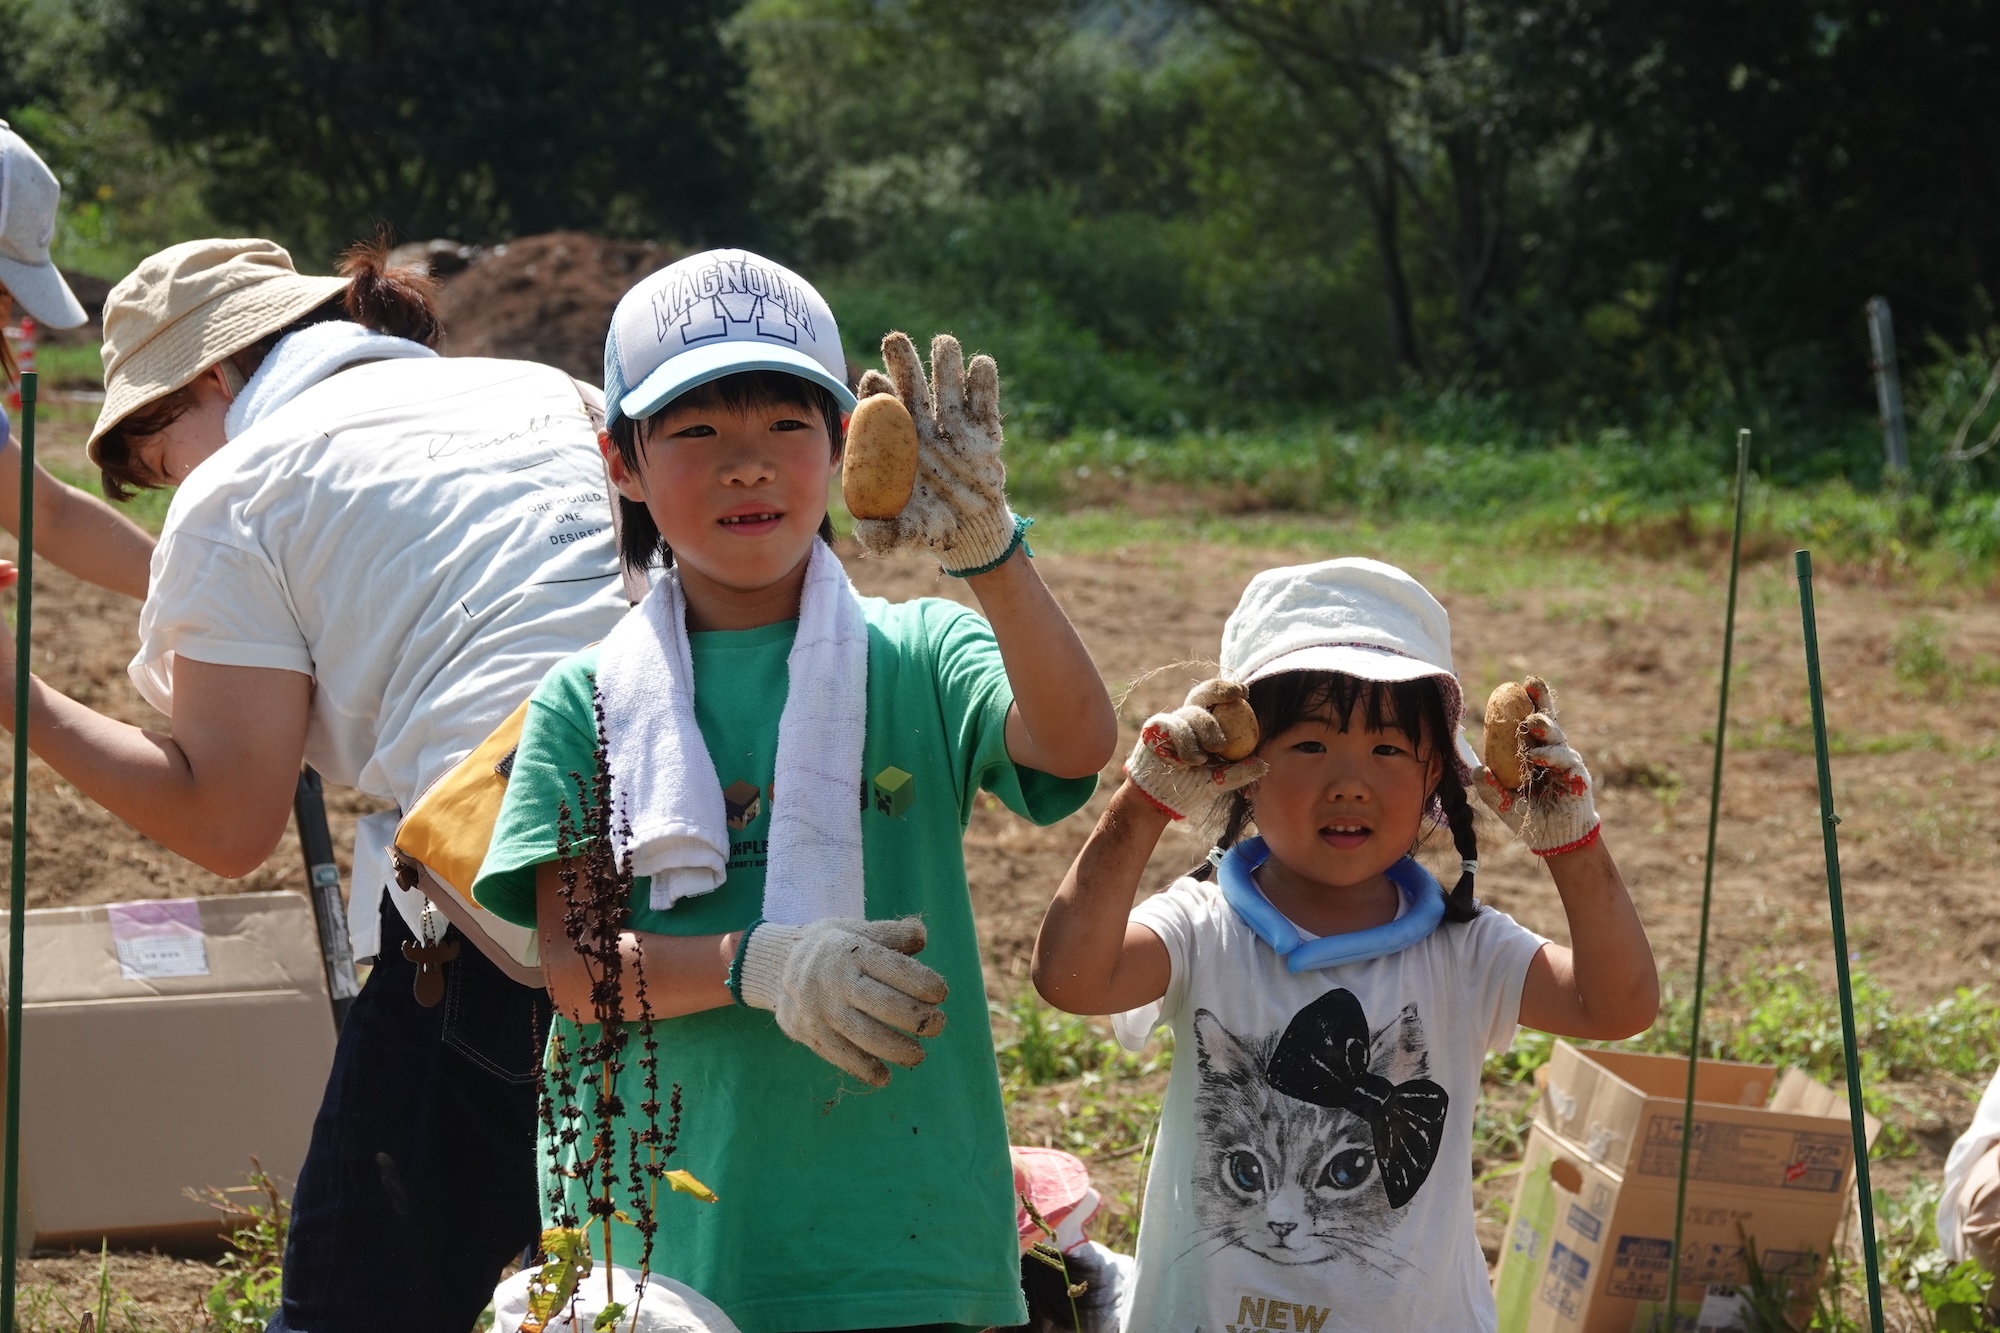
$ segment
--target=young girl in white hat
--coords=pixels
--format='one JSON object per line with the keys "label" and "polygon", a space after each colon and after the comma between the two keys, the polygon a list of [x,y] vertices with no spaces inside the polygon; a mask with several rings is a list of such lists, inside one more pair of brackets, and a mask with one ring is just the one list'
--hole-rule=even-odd
{"label": "young girl in white hat", "polygon": [[[1175,1031],[1176,1059],[1142,1217],[1131,1328],[1159,1332],[1240,1327],[1333,1330],[1494,1330],[1497,1315],[1473,1221],[1470,1141],[1484,1053],[1507,1048],[1519,1023],[1573,1038],[1623,1038],[1648,1027],[1657,1012],[1657,973],[1643,929],[1601,834],[1586,766],[1557,723],[1553,699],[1537,681],[1525,736],[1531,780],[1525,796],[1502,793],[1459,738],[1463,705],[1444,610],[1409,574],[1373,560],[1345,559],[1264,572],[1254,578],[1223,632],[1223,677],[1246,688],[1261,739],[1254,754],[1231,764],[1225,689],[1204,685],[1183,708],[1148,719],[1119,791],[1056,895],[1037,940],[1033,976],[1043,997],[1067,1012],[1116,1015],[1119,1038],[1136,1049],[1161,1022]],[[1547,864],[1567,913],[1572,947],[1551,943],[1472,897],[1478,850],[1467,787],[1477,788]],[[1133,909],[1133,894],[1162,831],[1181,817],[1224,820],[1209,863]],[[1449,894],[1410,854],[1429,823],[1448,825],[1463,869]]]}
{"label": "young girl in white hat", "polygon": [[[16,304],[43,327],[63,330],[85,324],[87,316],[48,254],[60,196],[60,183],[24,140],[0,120],[0,325],[9,324]],[[145,531],[98,498],[59,481],[38,464],[34,472],[37,553],[78,577],[136,598],[144,598],[153,540]],[[20,461],[6,415],[0,411],[0,527],[18,533]],[[20,374],[5,338],[0,336],[0,390],[17,383]],[[4,571],[0,580],[11,584],[12,571]]]}

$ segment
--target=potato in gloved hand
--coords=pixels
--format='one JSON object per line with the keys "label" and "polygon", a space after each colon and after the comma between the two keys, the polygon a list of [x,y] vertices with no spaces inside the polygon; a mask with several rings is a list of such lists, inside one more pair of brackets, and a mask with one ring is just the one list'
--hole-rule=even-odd
{"label": "potato in gloved hand", "polygon": [[865,400],[879,394],[894,394],[914,424],[918,447],[916,473],[909,500],[889,518],[857,518],[855,537],[870,554],[880,555],[899,550],[929,549],[947,573],[963,576],[987,569],[1009,554],[1017,540],[1017,521],[1006,500],[997,368],[991,357],[979,354],[967,366],[958,339],[942,333],[932,341],[930,377],[908,336],[894,331],[883,340],[882,353],[887,372],[868,371],[856,390]]}
{"label": "potato in gloved hand", "polygon": [[1157,806],[1175,820],[1192,817],[1202,824],[1218,814],[1230,793],[1262,777],[1269,766],[1253,757],[1259,738],[1257,722],[1242,685],[1218,678],[1196,685],[1180,708],[1149,717],[1125,765],[1126,776]]}
{"label": "potato in gloved hand", "polygon": [[[1589,770],[1557,721],[1555,696],[1545,681],[1531,676],[1519,685],[1502,685],[1489,700],[1486,724],[1487,762],[1478,769],[1475,786],[1482,800],[1540,856],[1558,855],[1590,843],[1599,827]],[[1513,721],[1524,702],[1534,710]],[[1507,767],[1514,769],[1511,782],[1502,772]]]}

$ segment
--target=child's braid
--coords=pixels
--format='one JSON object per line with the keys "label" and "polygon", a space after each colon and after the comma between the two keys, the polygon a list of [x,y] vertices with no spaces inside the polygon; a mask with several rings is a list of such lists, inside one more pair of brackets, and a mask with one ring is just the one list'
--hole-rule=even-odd
{"label": "child's braid", "polygon": [[[1252,821],[1251,802],[1242,790],[1231,793],[1228,814],[1223,828],[1214,845],[1217,851],[1227,851],[1239,841]],[[1212,879],[1217,869],[1212,861],[1205,859],[1188,872],[1188,877],[1197,881]]]}
{"label": "child's braid", "polygon": [[1445,919],[1451,922],[1465,922],[1474,918],[1481,909],[1474,896],[1475,865],[1479,856],[1473,809],[1454,765],[1447,761],[1434,794],[1443,810],[1456,849],[1465,866],[1456,885],[1446,896]]}

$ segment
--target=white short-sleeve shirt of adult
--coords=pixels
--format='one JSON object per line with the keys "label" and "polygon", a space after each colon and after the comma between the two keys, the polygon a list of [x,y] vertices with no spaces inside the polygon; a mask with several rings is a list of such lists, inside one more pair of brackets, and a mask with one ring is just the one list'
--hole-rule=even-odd
{"label": "white short-sleeve shirt of adult", "polygon": [[314,680],[305,758],[329,779],[409,807],[416,796],[502,722],[557,660],[604,635],[624,611],[601,455],[573,380],[558,370],[515,360],[425,358],[375,362],[340,371],[281,406],[206,460],[173,497],[156,550],[130,678],[150,704],[171,714],[176,660],[298,671]]}
{"label": "white short-sleeve shirt of adult", "polygon": [[1171,981],[1160,1012],[1175,1034],[1175,1058],[1142,1214],[1131,1328],[1173,1333],[1279,1328],[1307,1333],[1347,1330],[1494,1330],[1497,1316],[1475,1230],[1471,1174],[1472,1128],[1484,1054],[1512,1044],[1525,972],[1544,939],[1490,908],[1468,923],[1440,925],[1426,940],[1386,957],[1296,974],[1231,910],[1216,885],[1185,879],[1137,906],[1131,918],[1160,936],[1171,958]]}

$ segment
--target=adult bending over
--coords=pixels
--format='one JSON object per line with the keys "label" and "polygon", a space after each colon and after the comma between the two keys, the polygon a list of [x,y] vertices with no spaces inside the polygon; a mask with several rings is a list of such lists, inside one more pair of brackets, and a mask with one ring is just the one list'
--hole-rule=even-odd
{"label": "adult bending over", "polygon": [[[437,325],[426,280],[384,270],[379,249],[351,252],[340,278],[301,277],[282,248],[263,240],[199,240],[147,258],[106,300],[105,404],[88,446],[114,499],[138,487],[177,487],[153,561],[131,679],[172,722],[167,733],[101,716],[37,679],[30,686],[30,746],[80,790],[163,845],[222,875],[242,876],[268,857],[285,827],[299,763],[405,808],[524,699],[551,663],[606,632],[625,608],[586,392],[561,371],[521,362],[436,357]],[[536,1237],[535,1080],[548,1007],[543,993],[508,980],[472,946],[447,965],[445,1003],[420,1005],[402,945],[449,934],[417,895],[387,889],[386,824],[372,817],[358,834],[353,904],[357,955],[378,961],[346,1021],[295,1198],[277,1330],[454,1330],[470,1328],[506,1261]],[[0,646],[0,693],[12,700],[14,657]]]}

